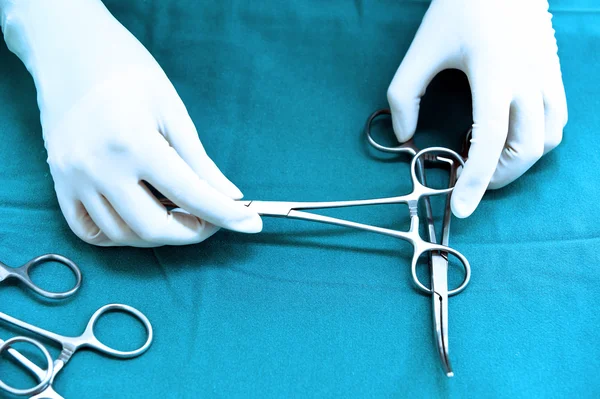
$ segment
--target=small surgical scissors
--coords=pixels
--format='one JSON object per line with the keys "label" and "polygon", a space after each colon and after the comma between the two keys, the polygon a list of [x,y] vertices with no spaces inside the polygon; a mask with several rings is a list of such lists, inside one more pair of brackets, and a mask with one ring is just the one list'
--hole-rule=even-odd
{"label": "small surgical scissors", "polygon": [[[427,289],[413,273],[413,278],[418,287],[424,292],[432,296],[432,312],[434,328],[434,337],[444,372],[449,378],[454,375],[449,357],[448,330],[448,297],[461,292],[457,289],[448,291],[448,255],[443,251],[431,251],[430,256],[430,273],[431,289]],[[376,111],[368,118],[365,128],[367,139],[372,146],[381,151],[391,153],[406,153],[414,158],[419,151],[412,138],[406,142],[392,147],[379,144],[373,137],[371,133],[371,128],[374,121],[381,116],[392,114],[388,108]],[[442,230],[441,245],[449,246],[449,239],[451,216],[450,193],[446,200],[442,224]],[[437,241],[432,209],[429,198],[424,199],[428,235],[430,243],[436,243]],[[462,165],[447,159],[450,166],[449,187],[453,187],[458,177],[458,168]],[[466,160],[471,136],[470,129],[465,136],[461,153],[461,161]],[[426,177],[422,162],[417,158],[417,165],[422,183],[426,185]],[[465,269],[466,273],[464,281],[460,288],[464,288],[470,279],[470,269]]]}
{"label": "small surgical scissors", "polygon": [[[19,280],[29,288],[41,296],[52,299],[62,299],[70,296],[77,292],[81,285],[82,279],[82,275],[78,266],[71,260],[63,256],[56,254],[47,254],[36,257],[22,266],[14,268],[6,265],[0,261],[0,283],[11,278]],[[56,262],[65,265],[72,271],[75,276],[76,280],[75,286],[68,291],[60,292],[51,292],[43,289],[33,282],[29,275],[30,270],[35,267],[49,262]]]}
{"label": "small surgical scissors", "polygon": [[[83,348],[88,348],[112,357],[124,359],[138,357],[148,350],[153,340],[153,329],[145,315],[133,307],[121,304],[110,304],[102,307],[95,312],[90,319],[85,330],[80,336],[72,337],[62,336],[32,325],[0,312],[0,319],[10,324],[38,335],[48,340],[53,341],[61,346],[62,350],[58,358],[53,363],[45,349],[38,341],[22,337],[18,337],[5,341],[0,341],[0,354],[6,351],[18,362],[32,373],[41,383],[30,389],[16,389],[0,381],[0,388],[6,391],[19,396],[32,395],[31,399],[63,399],[60,395],[53,390],[52,385],[57,374],[63,369],[74,353]],[[140,348],[130,351],[122,351],[109,347],[98,340],[94,333],[94,327],[100,317],[105,313],[114,311],[128,313],[139,320],[145,327],[147,335],[146,341]],[[9,345],[20,341],[26,341],[38,347],[42,352],[48,361],[48,368],[43,370]]]}

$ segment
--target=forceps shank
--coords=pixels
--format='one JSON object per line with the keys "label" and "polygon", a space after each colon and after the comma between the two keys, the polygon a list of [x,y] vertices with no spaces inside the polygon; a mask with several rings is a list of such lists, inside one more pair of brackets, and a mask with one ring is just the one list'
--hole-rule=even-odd
{"label": "forceps shank", "polygon": [[[407,240],[412,242],[412,237],[406,232],[374,226],[332,217],[301,211],[307,209],[321,209],[347,207],[382,204],[388,204],[409,203],[414,204],[413,200],[409,200],[403,197],[394,197],[364,200],[321,202],[290,202],[268,201],[239,201],[262,216],[285,217],[300,220],[310,221],[347,227],[380,234]],[[409,232],[414,230],[412,223]]]}
{"label": "forceps shank", "polygon": [[43,337],[62,345],[66,343],[68,346],[70,339],[68,338],[51,332],[41,328],[15,318],[0,311],[0,320],[3,320],[13,325],[36,334]]}
{"label": "forceps shank", "polygon": [[251,208],[260,215],[278,217],[287,217],[292,210],[299,210],[322,209],[373,205],[396,204],[407,204],[415,200],[410,196],[396,196],[394,197],[389,197],[372,199],[340,201],[308,202],[271,201],[260,201],[256,200],[246,201],[238,201],[244,205]]}
{"label": "forceps shank", "polygon": [[[84,336],[87,336],[87,329],[83,336],[79,337],[67,337],[46,330],[15,318],[0,311],[0,320],[3,320],[13,325],[36,334],[46,339],[53,341],[61,346],[61,351],[59,357],[54,363],[50,383],[51,384],[56,376],[79,348],[83,346],[88,346],[87,341],[84,341]],[[22,364],[28,368],[30,366],[23,363]],[[9,351],[12,356],[14,354]]]}
{"label": "forceps shank", "polygon": [[[347,227],[380,234],[402,239],[406,240],[412,243],[413,241],[412,236],[407,233],[411,232],[415,230],[415,223],[411,221],[411,227],[408,232],[404,232],[360,223],[316,214],[293,210],[288,213],[287,217],[297,219],[317,222]],[[417,227],[418,223],[416,223]]]}

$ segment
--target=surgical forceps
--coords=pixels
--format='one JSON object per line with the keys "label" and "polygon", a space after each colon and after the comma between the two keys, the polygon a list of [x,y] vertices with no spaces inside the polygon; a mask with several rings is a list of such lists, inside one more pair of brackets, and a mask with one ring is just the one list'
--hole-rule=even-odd
{"label": "surgical forceps", "polygon": [[[52,299],[61,299],[69,297],[77,292],[81,285],[82,279],[82,275],[78,266],[71,260],[63,256],[56,254],[47,254],[36,257],[22,266],[14,268],[6,265],[0,261],[0,283],[11,278],[19,280],[29,288],[41,296]],[[31,280],[29,273],[32,268],[49,262],[56,262],[65,265],[72,271],[76,278],[76,282],[74,287],[67,291],[61,292],[50,292],[40,287]]]}
{"label": "surgical forceps", "polygon": [[[433,161],[450,162],[452,166],[451,180],[454,180],[455,164],[465,165],[463,159],[452,150],[440,147],[432,147],[415,153],[411,162],[411,172],[413,191],[409,194],[402,196],[374,199],[347,201],[319,202],[241,201],[248,207],[263,216],[284,217],[331,224],[369,231],[402,239],[412,243],[414,250],[411,267],[413,281],[418,288],[432,296],[434,321],[437,345],[445,373],[449,377],[454,376],[448,357],[448,296],[461,292],[468,284],[470,277],[470,266],[468,260],[459,252],[447,246],[449,229],[445,228],[442,245],[436,244],[432,215],[428,214],[429,231],[434,240],[427,242],[419,236],[418,200],[422,198],[427,200],[429,196],[448,194],[453,190],[453,185],[445,189],[430,188],[421,183],[417,175],[423,176],[423,160]],[[405,232],[368,225],[306,212],[303,210],[346,207],[381,204],[402,204],[408,204],[410,215],[410,229]],[[465,271],[465,278],[459,287],[449,292],[447,287],[448,253],[459,259]],[[431,260],[432,276],[432,289],[428,288],[419,281],[417,274],[418,259],[424,254],[428,254]],[[444,219],[448,227],[451,215],[448,207]],[[431,213],[431,208],[426,200],[426,206]],[[415,150],[414,145],[405,148]]]}
{"label": "surgical forceps", "polygon": [[[148,350],[153,340],[153,329],[146,316],[133,307],[121,304],[110,304],[102,307],[95,312],[90,319],[85,330],[80,336],[74,337],[62,336],[32,325],[0,312],[0,319],[10,324],[38,335],[61,345],[62,350],[58,358],[53,363],[46,349],[36,340],[19,336],[6,341],[0,341],[0,354],[6,351],[19,363],[29,371],[40,381],[35,387],[28,389],[16,389],[0,381],[0,388],[6,391],[19,396],[35,395],[31,399],[63,399],[52,387],[56,375],[63,369],[74,353],[83,348],[88,348],[112,357],[126,359],[138,357]],[[145,327],[147,335],[147,340],[140,348],[130,351],[122,351],[109,347],[98,340],[94,333],[94,327],[100,317],[106,313],[114,311],[128,313],[139,320]],[[22,341],[33,344],[41,350],[48,362],[48,368],[43,370],[9,345]]]}
{"label": "surgical forceps", "polygon": [[[449,357],[448,326],[448,297],[458,293],[464,289],[470,280],[470,269],[465,268],[466,275],[464,281],[458,289],[448,291],[448,254],[443,251],[433,251],[429,253],[430,275],[431,288],[426,288],[413,273],[413,279],[417,286],[422,292],[431,295],[432,301],[432,312],[434,328],[434,337],[444,372],[449,378],[454,375]],[[419,150],[416,146],[413,139],[394,147],[381,145],[374,139],[371,133],[371,127],[374,121],[382,115],[391,115],[390,109],[382,109],[375,112],[368,118],[365,128],[367,139],[372,146],[381,151],[391,153],[406,153],[413,157],[413,161]],[[449,182],[449,187],[453,187],[458,177],[458,169],[467,156],[471,135],[470,129],[465,136],[461,153],[460,165],[449,159],[447,161],[450,167]],[[450,193],[446,200],[442,223],[442,230],[441,245],[449,246],[449,237],[451,217],[450,198]],[[430,201],[427,196],[424,201],[429,241],[433,244],[437,242],[436,233],[433,218],[433,213]],[[417,166],[422,184],[427,185],[423,163],[417,158]]]}
{"label": "surgical forceps", "polygon": [[[464,166],[464,160],[462,156],[449,149],[441,147],[433,147],[419,151],[412,140],[395,147],[387,147],[379,144],[371,137],[370,128],[373,121],[381,115],[390,114],[390,110],[378,110],[369,117],[365,129],[368,140],[374,147],[385,152],[406,153],[412,156],[411,171],[413,190],[410,194],[393,197],[361,200],[318,202],[239,201],[262,216],[283,217],[330,224],[358,229],[399,238],[410,242],[414,248],[411,266],[412,279],[417,288],[432,297],[433,308],[432,312],[435,331],[435,338],[443,369],[448,377],[454,376],[449,359],[448,340],[448,297],[459,293],[466,288],[470,280],[471,272],[469,262],[460,252],[448,247],[451,214],[449,198],[447,200],[444,214],[441,246],[437,242],[429,196],[438,195],[449,195],[453,189],[459,167]],[[368,225],[307,212],[304,210],[361,206],[379,204],[408,204],[410,216],[410,226],[407,232]],[[445,189],[427,188],[424,170],[424,161],[445,163],[450,165],[449,187]],[[463,266],[465,273],[462,283],[456,289],[448,290],[447,274],[448,270],[448,254],[455,256]],[[431,288],[426,287],[418,278],[417,273],[418,259],[425,254],[430,255],[431,275]],[[424,240],[419,235],[418,199],[424,199],[430,243]],[[177,205],[162,197],[163,205],[177,209]],[[468,143],[469,133],[464,143]]]}
{"label": "surgical forceps", "polygon": [[[275,201],[241,200],[237,201],[263,216],[280,217],[336,225],[376,233],[401,239],[410,242],[414,249],[411,265],[411,271],[414,282],[419,289],[431,294],[431,290],[422,284],[418,279],[416,272],[419,258],[425,254],[429,254],[439,251],[452,254],[460,261],[465,271],[465,277],[462,283],[455,289],[447,294],[452,295],[457,294],[466,288],[470,278],[470,266],[466,257],[456,250],[447,246],[428,242],[422,239],[419,234],[418,201],[431,196],[449,194],[454,188],[439,189],[427,187],[421,183],[417,175],[420,164],[424,159],[428,161],[447,162],[454,159],[464,166],[464,161],[455,151],[441,147],[431,147],[417,152],[411,162],[411,175],[413,187],[413,191],[407,195],[371,199],[340,201],[314,202],[295,202]],[[408,231],[402,231],[359,223],[347,220],[306,212],[306,210],[337,208],[385,204],[404,204],[408,205],[410,217],[410,226]],[[178,208],[178,206],[168,199],[161,197],[160,202],[168,208]]]}

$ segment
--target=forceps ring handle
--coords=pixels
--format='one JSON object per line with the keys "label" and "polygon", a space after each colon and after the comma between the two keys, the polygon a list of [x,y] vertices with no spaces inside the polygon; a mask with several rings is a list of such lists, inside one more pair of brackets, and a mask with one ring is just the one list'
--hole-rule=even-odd
{"label": "forceps ring handle", "polygon": [[0,389],[4,390],[12,394],[19,396],[28,396],[36,393],[44,388],[49,384],[53,374],[53,361],[48,351],[39,341],[26,337],[15,337],[3,342],[0,346],[0,354],[7,350],[10,350],[10,346],[18,342],[23,342],[28,343],[36,347],[41,351],[45,358],[47,363],[46,373],[43,379],[34,387],[27,389],[17,389],[10,386],[0,380]]}
{"label": "forceps ring handle", "polygon": [[[78,266],[71,260],[61,255],[55,254],[46,254],[37,257],[31,260],[24,265],[18,268],[15,268],[13,272],[21,281],[38,294],[49,299],[62,299],[70,296],[77,292],[81,285],[82,281],[82,275]],[[76,283],[74,287],[67,291],[61,292],[51,292],[43,289],[34,283],[30,278],[29,273],[32,268],[48,262],[56,262],[67,266],[73,273],[76,278]]]}
{"label": "forceps ring handle", "polygon": [[459,259],[465,272],[464,278],[461,284],[457,288],[448,291],[448,296],[453,296],[460,293],[466,288],[470,281],[471,275],[471,270],[469,262],[464,255],[452,248],[441,245],[427,243],[428,244],[424,249],[417,253],[416,251],[412,261],[411,270],[412,278],[414,283],[418,289],[426,294],[431,295],[433,294],[433,290],[424,285],[419,279],[417,275],[417,266],[418,260],[423,254],[428,253],[438,252],[447,259],[449,253]]}
{"label": "forceps ring handle", "polygon": [[383,145],[377,142],[373,137],[371,133],[371,128],[375,120],[381,116],[386,115],[391,115],[390,109],[381,109],[372,113],[369,117],[366,123],[365,128],[365,132],[368,142],[375,148],[383,152],[392,153],[406,153],[414,156],[418,151],[412,139],[411,139],[406,142],[394,147],[388,146]]}
{"label": "forceps ring handle", "polygon": [[[138,310],[130,306],[122,304],[109,304],[102,307],[95,312],[90,319],[84,333],[80,338],[81,342],[78,343],[82,346],[88,346],[102,353],[118,358],[124,359],[137,357],[147,351],[151,344],[153,339],[153,329],[151,324],[147,317]],[[116,312],[127,313],[140,321],[145,327],[147,335],[147,340],[140,348],[130,351],[123,351],[112,348],[102,343],[94,334],[94,327],[100,317],[109,312]]]}

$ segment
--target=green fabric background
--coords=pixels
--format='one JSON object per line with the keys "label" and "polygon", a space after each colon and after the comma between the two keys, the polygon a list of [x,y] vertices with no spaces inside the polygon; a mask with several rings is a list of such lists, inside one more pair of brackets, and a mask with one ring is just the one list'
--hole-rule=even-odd
{"label": "green fabric background", "polygon": [[[76,354],[55,382],[55,389],[67,398],[262,397],[310,396],[395,397],[600,397],[600,313],[597,309],[600,280],[599,126],[600,7],[595,0],[552,1],[570,115],[563,143],[514,184],[486,195],[473,217],[453,221],[451,244],[470,259],[474,273],[469,289],[450,300],[450,349],[456,377],[448,380],[441,371],[432,337],[430,300],[411,286],[409,264],[411,245],[390,238],[296,221],[265,219],[264,233],[250,236],[223,231],[201,245],[155,249],[99,248],[87,245],[72,234],[59,210],[47,164],[32,80],[18,59],[0,43],[0,223],[0,260],[14,267],[45,252],[57,252],[76,260],[84,274],[84,287],[71,301],[52,303],[43,301],[17,284],[0,285],[0,310],[61,334],[80,334],[92,312],[105,303],[122,302],[138,308],[148,316],[155,329],[155,341],[147,354],[132,361],[116,360],[85,351]],[[386,105],[385,90],[409,45],[427,7],[426,1],[181,1],[105,1],[110,10],[157,58],[186,104],[210,156],[250,199],[337,200],[401,194],[410,191],[407,160],[377,154],[368,148],[360,131],[369,112]],[[418,134],[426,144],[452,144],[469,123],[470,99],[466,79],[460,73],[446,72],[433,82],[425,100]],[[403,227],[408,222],[405,209],[391,206],[338,211],[333,214],[384,226]],[[97,332],[108,342],[125,347],[140,341],[143,333],[128,319],[113,314],[102,321]],[[0,338],[16,335],[0,322]]]}

